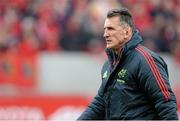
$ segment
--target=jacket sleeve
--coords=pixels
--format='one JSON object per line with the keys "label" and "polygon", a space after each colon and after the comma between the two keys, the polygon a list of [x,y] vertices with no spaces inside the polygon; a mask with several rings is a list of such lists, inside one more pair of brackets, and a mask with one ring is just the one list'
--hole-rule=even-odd
{"label": "jacket sleeve", "polygon": [[105,113],[104,101],[103,100],[102,95],[101,91],[102,93],[102,83],[98,91],[98,93],[94,98],[94,99],[90,104],[80,116],[77,120],[93,120],[97,119],[95,120],[100,120],[104,119]]}
{"label": "jacket sleeve", "polygon": [[177,105],[175,96],[171,88],[169,81],[167,66],[163,59],[159,57],[153,57],[150,55],[144,55],[144,56],[141,60],[138,66],[138,78],[141,89],[143,89],[146,95],[147,95],[153,106],[155,108],[160,119],[165,120],[178,120],[177,109]]}
{"label": "jacket sleeve", "polygon": [[95,119],[97,120],[101,120],[105,119],[105,103],[103,99],[103,76],[104,72],[107,68],[108,64],[108,61],[106,61],[103,66],[101,71],[101,75],[102,81],[100,88],[99,87],[98,93],[94,98],[94,99],[90,104],[80,116],[77,120],[91,120]]}

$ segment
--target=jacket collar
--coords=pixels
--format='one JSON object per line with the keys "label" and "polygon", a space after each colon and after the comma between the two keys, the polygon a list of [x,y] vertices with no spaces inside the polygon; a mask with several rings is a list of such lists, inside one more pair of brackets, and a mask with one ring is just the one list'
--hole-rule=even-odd
{"label": "jacket collar", "polygon": [[[125,44],[123,47],[123,48],[119,54],[120,58],[126,53],[130,50],[134,48],[140,43],[142,42],[142,39],[140,35],[139,34],[138,30],[135,30],[133,33],[133,34],[130,40],[126,43]],[[119,58],[115,52],[115,51],[109,48],[105,48],[107,49],[105,50],[109,60],[111,63],[112,65],[113,63],[113,62],[118,60]]]}

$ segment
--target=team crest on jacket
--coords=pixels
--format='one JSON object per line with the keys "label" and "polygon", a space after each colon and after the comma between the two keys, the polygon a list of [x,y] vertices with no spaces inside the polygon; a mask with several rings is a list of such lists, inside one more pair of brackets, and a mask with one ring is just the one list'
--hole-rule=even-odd
{"label": "team crest on jacket", "polygon": [[121,69],[118,74],[119,77],[124,78],[126,74],[127,70],[125,69]]}

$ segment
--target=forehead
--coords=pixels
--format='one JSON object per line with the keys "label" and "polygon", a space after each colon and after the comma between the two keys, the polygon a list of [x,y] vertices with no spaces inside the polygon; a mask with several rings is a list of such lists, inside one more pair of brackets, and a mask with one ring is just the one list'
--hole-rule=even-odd
{"label": "forehead", "polygon": [[106,18],[104,25],[104,27],[110,27],[111,25],[111,27],[120,25],[120,20],[118,16],[113,16],[115,17]]}

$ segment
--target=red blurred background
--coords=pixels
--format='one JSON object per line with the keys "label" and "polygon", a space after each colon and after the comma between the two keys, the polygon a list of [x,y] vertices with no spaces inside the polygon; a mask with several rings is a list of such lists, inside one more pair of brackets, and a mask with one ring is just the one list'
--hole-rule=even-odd
{"label": "red blurred background", "polygon": [[0,119],[22,119],[44,119],[48,120],[57,119],[76,119],[95,94],[98,88],[100,78],[93,78],[100,74],[100,69],[103,62],[106,57],[104,53],[105,43],[103,36],[103,26],[107,11],[112,8],[123,6],[129,8],[133,15],[134,22],[144,40],[143,44],[154,51],[158,52],[164,57],[168,64],[170,72],[170,81],[177,98],[179,108],[180,106],[179,84],[180,64],[180,0],[115,0],[1,0],[0,3]]}

